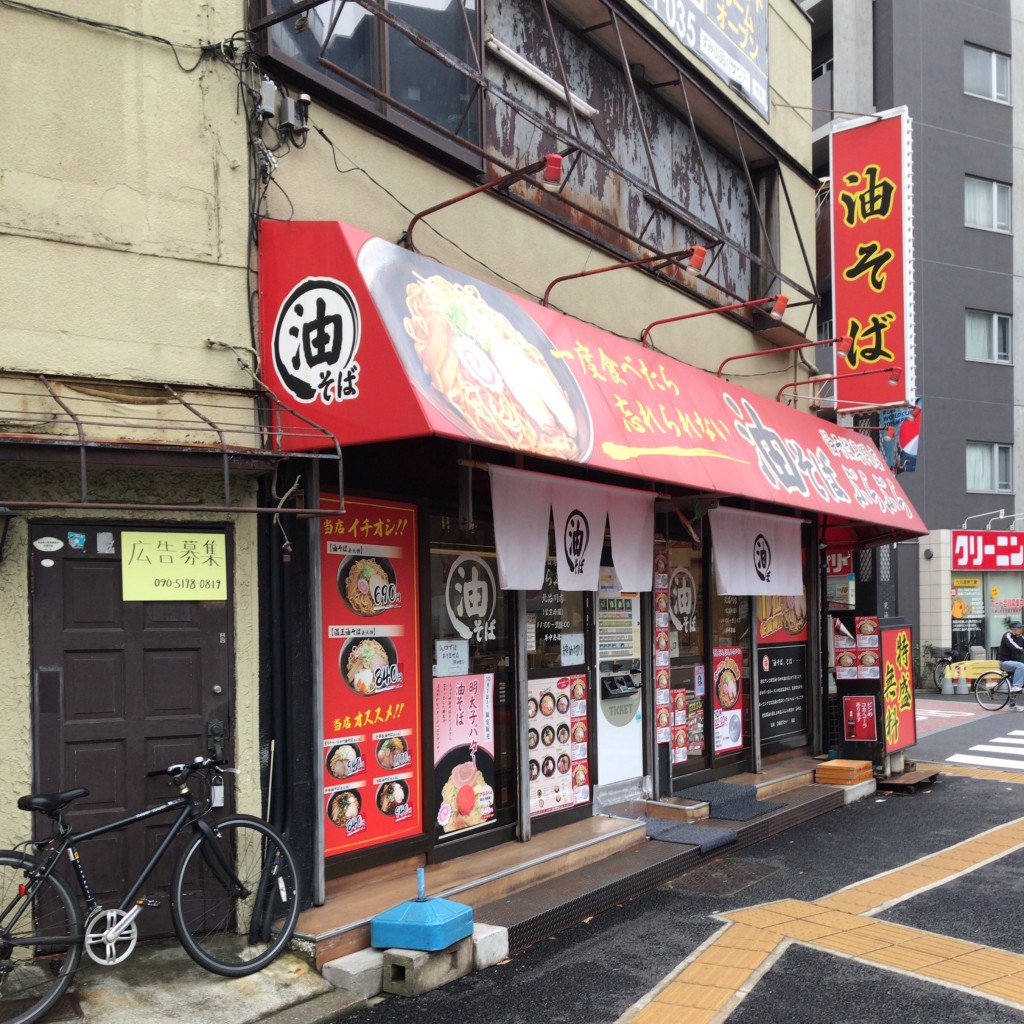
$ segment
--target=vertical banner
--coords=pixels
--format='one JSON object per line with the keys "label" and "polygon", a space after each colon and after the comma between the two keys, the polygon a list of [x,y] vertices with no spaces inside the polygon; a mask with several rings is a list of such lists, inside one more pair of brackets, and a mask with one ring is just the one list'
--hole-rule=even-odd
{"label": "vertical banner", "polygon": [[437,826],[441,835],[477,827],[490,821],[494,816],[494,675],[484,674],[433,678],[435,783],[438,809]]}
{"label": "vertical banner", "polygon": [[742,716],[743,710],[742,687],[742,647],[726,647],[713,649],[713,669],[714,691],[713,700],[714,722],[714,753],[719,754],[742,748]]}
{"label": "vertical banner", "polygon": [[886,753],[893,753],[906,748],[916,743],[916,722],[915,701],[911,666],[912,634],[909,626],[883,628],[881,632],[882,690],[884,739]]}
{"label": "vertical banner", "polygon": [[[833,319],[836,336],[849,336],[853,343],[845,357],[838,359],[835,393],[839,411],[915,403],[915,350],[913,288],[912,152],[911,123],[905,106],[872,117],[853,120],[835,129],[830,137]],[[899,384],[892,386],[888,373],[865,373],[865,370],[900,370]]]}
{"label": "vertical banner", "polygon": [[421,777],[417,523],[415,506],[347,498],[344,512],[321,520],[320,549],[322,571],[321,608],[323,659],[322,689],[324,778],[325,856],[332,856],[423,833]]}

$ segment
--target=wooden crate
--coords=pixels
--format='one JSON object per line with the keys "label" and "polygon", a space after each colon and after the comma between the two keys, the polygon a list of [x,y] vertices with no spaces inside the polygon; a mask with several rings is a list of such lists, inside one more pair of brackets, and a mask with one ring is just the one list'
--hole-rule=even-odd
{"label": "wooden crate", "polygon": [[852,785],[873,779],[873,769],[871,761],[863,761],[838,759],[825,762],[815,769],[815,783],[841,785]]}

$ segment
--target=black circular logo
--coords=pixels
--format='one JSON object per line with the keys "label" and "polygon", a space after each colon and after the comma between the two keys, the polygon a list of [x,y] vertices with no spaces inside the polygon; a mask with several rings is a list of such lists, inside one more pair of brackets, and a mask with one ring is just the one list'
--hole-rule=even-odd
{"label": "black circular logo", "polygon": [[567,564],[571,573],[578,575],[582,574],[584,570],[585,559],[590,539],[590,530],[587,518],[580,510],[575,509],[567,516],[563,536],[563,547]]}
{"label": "black circular logo", "polygon": [[755,571],[759,579],[765,582],[770,582],[771,551],[769,543],[763,534],[758,534],[754,541],[753,550],[753,559]]}

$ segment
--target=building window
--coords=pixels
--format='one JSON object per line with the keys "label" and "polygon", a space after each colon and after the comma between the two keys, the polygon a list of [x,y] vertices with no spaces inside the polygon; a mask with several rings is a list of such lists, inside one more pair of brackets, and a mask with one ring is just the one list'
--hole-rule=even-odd
{"label": "building window", "polygon": [[[271,53],[321,86],[407,130],[445,148],[459,147],[452,137],[477,144],[480,133],[479,91],[474,82],[363,7],[353,4],[321,3],[295,18],[278,23],[271,30]],[[476,6],[470,3],[437,4],[426,0],[387,0],[386,9],[423,36],[471,67],[481,47]],[[272,0],[271,9],[275,13],[287,7],[291,0]],[[430,130],[434,125],[445,135],[435,136]]]}
{"label": "building window", "polygon": [[1011,189],[1009,185],[981,178],[966,176],[965,181],[965,226],[1007,233],[1011,231]]}
{"label": "building window", "polygon": [[966,453],[966,478],[968,491],[1008,492],[1012,490],[1012,445],[977,442],[967,442]]}
{"label": "building window", "polygon": [[967,309],[965,319],[966,359],[978,361],[1008,363],[1012,362],[1011,317],[1007,315],[972,309]]}
{"label": "building window", "polygon": [[981,47],[965,44],[964,51],[964,92],[999,102],[1008,103],[1010,98],[1010,57]]}

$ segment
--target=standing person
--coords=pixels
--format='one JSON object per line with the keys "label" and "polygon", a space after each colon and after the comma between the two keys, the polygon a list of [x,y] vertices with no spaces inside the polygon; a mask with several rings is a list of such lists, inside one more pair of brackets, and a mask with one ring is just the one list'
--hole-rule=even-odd
{"label": "standing person", "polygon": [[1010,711],[1022,711],[1024,708],[1017,706],[1016,697],[1024,687],[1024,638],[1022,632],[1024,625],[1019,619],[1009,622],[1009,627],[1001,639],[998,652],[999,665],[1002,670],[1012,673],[1010,689]]}

